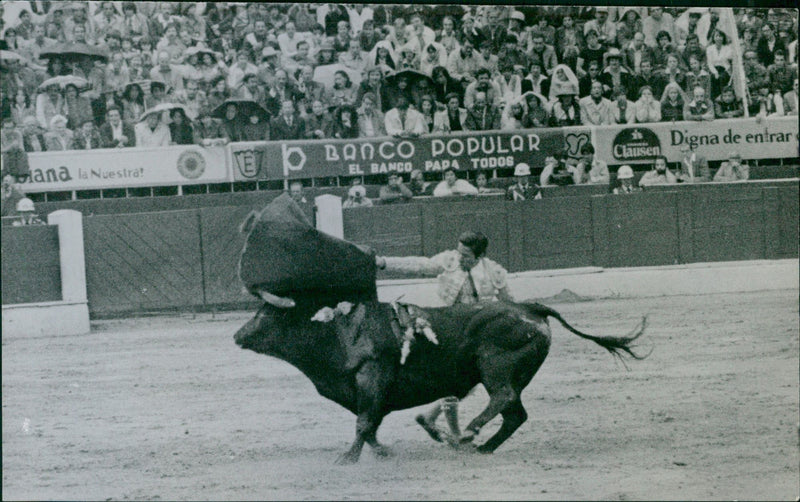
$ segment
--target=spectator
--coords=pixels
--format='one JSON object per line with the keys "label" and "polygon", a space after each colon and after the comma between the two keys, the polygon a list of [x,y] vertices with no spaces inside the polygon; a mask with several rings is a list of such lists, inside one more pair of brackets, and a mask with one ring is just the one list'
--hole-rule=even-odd
{"label": "spectator", "polygon": [[351,39],[348,46],[348,50],[340,54],[338,58],[340,63],[346,67],[359,73],[359,74],[363,72],[367,65],[367,61],[366,54],[361,49],[361,45],[359,39]]}
{"label": "spectator", "polygon": [[707,95],[711,95],[711,78],[709,73],[701,67],[701,60],[695,55],[689,55],[689,70],[685,74],[684,90],[687,94],[692,92],[693,89],[698,86],[702,87]]}
{"label": "spectator", "polygon": [[478,191],[478,195],[503,195],[504,191],[497,188],[493,188],[489,187],[488,183],[487,174],[483,171],[479,171],[476,175],[475,179],[476,187]]}
{"label": "spectator", "polygon": [[47,150],[45,138],[37,120],[33,117],[27,117],[23,119],[22,126],[22,133],[23,147],[26,152],[38,152]]}
{"label": "spectator", "polygon": [[136,142],[136,146],[141,147],[156,147],[169,146],[172,141],[169,128],[161,119],[161,113],[157,113],[151,112],[144,117],[144,120],[136,124],[135,128]]}
{"label": "spectator", "polygon": [[719,94],[719,90],[729,83],[733,57],[733,51],[727,35],[717,28],[711,35],[712,43],[706,48],[706,57],[707,67],[711,75],[711,96],[715,97]]}
{"label": "spectator", "polygon": [[628,165],[621,165],[617,172],[617,176],[618,186],[613,189],[613,194],[628,194],[640,191],[640,188],[634,186],[633,182],[634,174],[632,168]]}
{"label": "spectator", "polygon": [[514,184],[508,187],[506,194],[506,199],[514,201],[541,199],[542,195],[539,186],[530,182],[531,174],[529,165],[525,163],[520,163],[515,167],[514,176]]}
{"label": "spectator", "polygon": [[441,19],[441,30],[437,31],[435,41],[442,45],[444,47],[447,54],[451,53],[459,48],[460,44],[458,38],[458,34],[455,29],[455,21],[452,16],[446,15]]}
{"label": "spectator", "polygon": [[639,100],[634,104],[635,110],[636,122],[640,123],[657,122],[661,121],[661,113],[660,102],[654,98],[652,89],[648,86],[642,86],[639,91]]}
{"label": "spectator", "polygon": [[[627,49],[630,45],[637,33],[641,33],[642,27],[641,17],[636,7],[624,7],[620,14],[620,20],[617,26],[617,34],[616,45],[622,49]],[[641,40],[643,43],[643,34]]]}
{"label": "spectator", "polygon": [[589,31],[595,31],[598,35],[600,43],[608,46],[612,46],[616,44],[617,36],[617,28],[614,22],[610,19],[608,7],[602,6],[595,7],[595,19],[589,21],[584,24],[584,35],[588,37]]}
{"label": "spectator", "polygon": [[723,88],[721,95],[714,100],[715,114],[717,118],[734,118],[743,116],[744,112],[741,100],[737,99],[735,95],[734,90],[731,86]]}
{"label": "spectator", "polygon": [[161,52],[166,52],[169,56],[168,61],[176,61],[180,59],[187,48],[186,46],[178,35],[179,25],[172,23],[167,26],[162,39],[157,42],[156,46],[156,50],[159,51],[159,62],[161,59]]}
{"label": "spectator", "polygon": [[443,173],[444,179],[436,187],[433,192],[433,196],[437,197],[459,195],[477,195],[477,189],[466,180],[458,179],[453,168],[446,168]]}
{"label": "spectator", "polygon": [[774,55],[777,50],[786,51],[786,47],[783,46],[783,42],[776,38],[774,29],[772,25],[766,22],[761,29],[761,36],[757,44],[757,48],[758,60],[761,65],[768,67],[774,63]]}
{"label": "spectator", "polygon": [[[227,82],[226,80],[227,86],[230,90],[235,92],[242,85],[245,75],[250,73],[254,74],[258,74],[258,67],[257,67],[251,63],[251,59],[250,52],[243,49],[238,52],[236,58],[236,63],[232,65],[228,73]],[[151,79],[153,77],[151,71]]]}
{"label": "spectator", "polygon": [[[599,62],[595,61],[590,61],[588,65],[587,71],[585,75],[579,79],[579,98],[583,98],[589,96],[593,82],[599,82],[600,68]],[[602,83],[601,81],[601,95],[602,93]]]}
{"label": "spectator", "polygon": [[681,67],[685,68],[689,68],[689,58],[693,55],[697,57],[698,62],[702,64],[705,59],[705,52],[699,41],[699,38],[697,34],[689,34],[686,40],[686,45],[681,55]]}
{"label": "spectator", "polygon": [[684,110],[684,120],[693,120],[697,121],[714,119],[714,108],[712,103],[706,96],[705,90],[701,86],[696,86],[692,92],[692,99],[686,103]]}
{"label": "spectator", "polygon": [[68,84],[65,88],[65,114],[68,119],[68,127],[74,130],[78,129],[85,121],[93,119],[93,114],[91,104],[87,98],[79,95],[78,88],[72,84]]}
{"label": "spectator", "polygon": [[595,81],[591,86],[590,95],[579,100],[581,121],[585,125],[611,125],[616,123],[613,103],[602,96],[603,84],[599,81]]}
{"label": "spectator", "polygon": [[133,127],[128,123],[123,122],[120,110],[117,106],[112,105],[106,110],[107,121],[99,128],[100,141],[103,148],[114,148],[131,147],[135,146],[135,141],[136,135]]}
{"label": "spectator", "polygon": [[32,106],[30,97],[21,86],[14,95],[14,99],[10,106],[11,117],[16,125],[21,126],[25,118],[30,116],[35,118],[36,114],[36,110],[34,106]]}
{"label": "spectator", "polygon": [[331,132],[333,125],[333,119],[323,102],[319,100],[315,100],[312,104],[312,112],[305,117],[305,135],[307,139],[322,139],[327,137],[331,137]]}
{"label": "spectator", "polygon": [[426,132],[425,127],[426,127],[424,117],[416,110],[409,108],[409,101],[402,93],[397,99],[397,105],[386,113],[385,118],[385,127],[387,134],[401,138],[416,137]]}
{"label": "spectator", "polygon": [[567,93],[574,95],[577,95],[579,90],[579,83],[576,76],[569,67],[563,64],[559,64],[556,68],[551,79],[551,82],[549,92],[549,99],[551,102],[560,95]]}
{"label": "spectator", "polygon": [[[554,47],[545,43],[543,34],[540,33],[532,35],[531,49],[527,57],[532,61],[538,61],[541,65],[547,75],[551,75],[558,63],[558,61]],[[522,60],[516,63],[523,63],[526,61]]]}
{"label": "spectator", "polygon": [[21,180],[28,177],[29,169],[27,154],[24,149],[22,132],[16,127],[11,117],[7,116],[2,119],[2,127],[0,130],[0,148],[2,159],[0,166],[2,166],[2,175],[9,174],[15,175],[16,179]]}
{"label": "spectator", "polygon": [[[462,18],[462,24],[460,30],[457,32],[456,37],[462,48],[468,43],[474,48],[481,45],[486,38],[484,32],[476,26],[473,16],[469,14],[465,14]],[[474,72],[470,72],[471,75]],[[453,73],[451,69],[451,74]]]}
{"label": "spectator", "polygon": [[610,180],[609,171],[606,162],[595,157],[595,149],[591,143],[587,143],[580,148],[581,159],[575,167],[574,178],[575,184],[608,184]]}
{"label": "spectator", "polygon": [[431,75],[433,82],[433,90],[436,102],[442,104],[446,105],[448,101],[448,97],[451,93],[455,93],[459,99],[460,104],[464,89],[458,81],[452,78],[447,70],[443,65],[432,68]]}
{"label": "spectator", "polygon": [[171,109],[169,114],[171,121],[169,125],[171,144],[180,145],[187,145],[194,144],[194,132],[190,120],[182,108]]}
{"label": "spectator", "polygon": [[[368,62],[373,65],[381,69],[384,75],[386,75],[394,72],[398,67],[399,62],[394,52],[394,49],[389,41],[383,40],[376,43],[376,44],[370,52],[368,56]],[[333,50],[333,46],[330,44],[330,50]],[[328,46],[323,45],[323,49]]]}
{"label": "spectator", "polygon": [[437,67],[444,67],[447,63],[447,53],[444,47],[440,44],[434,42],[427,45],[423,52],[423,56],[420,62],[419,70],[427,75],[432,76],[433,69]]}
{"label": "spectator", "polygon": [[68,150],[71,148],[74,135],[73,131],[67,128],[67,118],[62,115],[56,115],[51,118],[49,131],[44,136],[47,151],[53,151]]}
{"label": "spectator", "polygon": [[652,62],[645,60],[641,64],[641,70],[639,74],[633,76],[630,80],[630,84],[627,89],[627,95],[629,99],[638,99],[639,92],[642,87],[647,86],[652,89],[658,87],[660,77],[656,73],[652,71]]}
{"label": "spectator", "polygon": [[467,115],[464,124],[465,129],[475,131],[496,130],[500,128],[500,123],[501,117],[499,109],[495,106],[489,103],[486,92],[480,91],[475,94],[473,106],[467,110]]}
{"label": "spectator", "polygon": [[95,126],[94,119],[85,119],[78,130],[75,132],[70,150],[90,150],[103,148],[101,137]]}
{"label": "spectator", "polygon": [[658,72],[654,83],[653,92],[655,96],[662,96],[667,84],[674,83],[682,87],[686,81],[683,73],[679,67],[679,62],[677,56],[671,53],[667,58],[666,66]]}
{"label": "spectator", "polygon": [[785,115],[782,97],[780,92],[770,92],[769,86],[767,82],[763,82],[756,88],[756,92],[751,97],[749,105],[749,111],[750,115],[760,117],[762,120],[769,116],[781,116]]}
{"label": "spectator", "polygon": [[635,115],[636,111],[634,103],[627,100],[626,94],[623,89],[619,89],[614,94],[614,115],[615,123],[620,124],[631,124],[635,123]]}
{"label": "spectator", "polygon": [[584,75],[586,71],[588,63],[591,61],[598,61],[598,64],[602,62],[606,51],[605,47],[599,42],[599,36],[597,31],[592,29],[585,33],[586,46],[581,48],[580,52],[577,59],[576,70],[579,75]]}
{"label": "spectator", "polygon": [[786,115],[798,116],[798,80],[799,79],[795,78],[792,89],[783,96],[784,108]]}
{"label": "spectator", "polygon": [[525,116],[525,101],[521,98],[511,102],[505,106],[501,115],[501,122],[500,129],[509,131],[518,130],[523,128],[523,120]]}
{"label": "spectator", "polygon": [[35,212],[35,207],[33,201],[26,197],[19,200],[16,205],[16,211],[19,219],[13,222],[13,226],[42,225],[46,223],[39,219]]}
{"label": "spectator", "polygon": [[365,20],[362,28],[358,36],[361,50],[367,53],[380,41],[382,40],[382,34],[380,30],[376,30],[372,19]]}
{"label": "spectator", "polygon": [[645,43],[650,47],[656,47],[657,43],[657,35],[663,31],[670,35],[670,39],[674,39],[675,30],[674,19],[671,14],[664,12],[663,7],[651,7],[649,10],[649,16],[645,17],[642,22],[642,31],[645,37]]}
{"label": "spectator", "polygon": [[470,41],[466,40],[462,42],[461,49],[451,53],[448,57],[447,69],[452,78],[461,81],[462,85],[465,89],[470,83],[474,82],[476,72],[483,66],[484,62],[480,54],[475,51],[473,45]]}
{"label": "spectator", "polygon": [[359,132],[358,137],[377,137],[386,135],[385,124],[385,117],[376,104],[377,99],[374,93],[368,92],[363,95],[361,105],[357,111],[357,117]]}
{"label": "spectator", "polygon": [[400,176],[396,173],[390,173],[388,176],[388,180],[387,185],[380,187],[379,197],[381,204],[387,204],[410,201],[413,196],[413,194],[409,188],[404,185]]}
{"label": "spectator", "polygon": [[667,168],[667,159],[662,155],[656,156],[653,170],[646,172],[639,181],[639,186],[642,187],[655,185],[672,184],[677,183],[677,177]]}
{"label": "spectator", "polygon": [[333,106],[352,105],[355,103],[356,95],[356,91],[348,74],[342,70],[337,70],[334,74],[334,83],[330,97],[330,104]]}
{"label": "spectator", "polygon": [[148,23],[146,17],[138,12],[136,3],[131,1],[122,2],[122,10],[123,16],[114,27],[119,31],[122,37],[132,39],[135,43],[150,36]]}
{"label": "spectator", "polygon": [[285,140],[302,139],[305,133],[304,124],[297,115],[293,101],[287,99],[282,102],[280,114],[272,119],[270,123],[270,135],[272,140]]}
{"label": "spectator", "polygon": [[566,152],[562,152],[555,156],[548,156],[545,161],[545,165],[540,176],[540,184],[542,187],[549,186],[563,186],[575,184],[575,175],[577,171],[575,167],[568,164]]}
{"label": "spectator", "polygon": [[[333,45],[336,53],[340,53],[346,52],[348,50],[351,38],[351,34],[348,21],[344,20],[337,23],[337,31],[333,39]],[[338,60],[338,54],[337,55]]]}
{"label": "spectator", "polygon": [[467,116],[467,111],[459,106],[459,96],[457,92],[452,92],[446,96],[446,109],[435,112],[433,126],[433,132],[439,132],[460,131],[465,130],[464,126]]}
{"label": "spectator", "polygon": [[313,102],[318,100],[324,103],[328,102],[327,92],[323,84],[313,80],[314,71],[311,66],[306,65],[298,69],[295,74],[297,84],[295,87],[298,107],[302,116],[311,112]]}
{"label": "spectator", "polygon": [[428,196],[432,195],[432,184],[425,181],[421,170],[417,169],[413,169],[410,174],[409,188],[414,196]]}
{"label": "spectator", "polygon": [[2,181],[2,185],[0,188],[0,217],[9,217],[15,215],[17,203],[26,197],[16,184],[15,177],[11,174],[3,174]]}
{"label": "spectator", "polygon": [[681,150],[683,156],[680,162],[676,177],[679,182],[687,183],[706,182],[711,181],[711,176],[708,164],[706,158],[697,154],[691,143],[682,143]]}
{"label": "spectator", "polygon": [[150,80],[157,81],[163,83],[167,87],[174,89],[183,89],[183,77],[178,67],[171,63],[172,58],[171,53],[165,50],[158,51],[158,66],[154,67],[150,72]]}
{"label": "spectator", "polygon": [[362,185],[356,185],[349,188],[347,199],[343,202],[342,207],[344,209],[360,207],[373,207],[373,201],[366,197],[366,188]]}
{"label": "spectator", "polygon": [[681,87],[677,84],[673,82],[668,84],[664,90],[661,100],[660,106],[661,112],[661,121],[666,122],[684,121],[683,112],[686,101]]}
{"label": "spectator", "polygon": [[537,61],[533,61],[530,66],[530,72],[522,81],[520,85],[521,89],[520,89],[523,94],[530,91],[545,96],[549,96],[550,86],[550,78],[542,74],[542,65]]}
{"label": "spectator", "polygon": [[525,101],[524,114],[522,121],[522,128],[532,128],[547,127],[549,123],[549,117],[547,109],[547,101],[543,95],[530,91],[523,94],[522,98]]}
{"label": "spectator", "polygon": [[[167,101],[167,86],[163,82],[157,81],[152,81],[150,85],[150,95],[145,97],[144,104],[145,102],[145,108],[148,109]],[[134,121],[139,119],[135,118]]]}
{"label": "spectator", "polygon": [[[255,54],[260,52],[264,49],[268,42],[267,21],[259,19],[254,21],[254,27],[253,31],[248,33],[244,38],[245,47],[247,47]],[[278,38],[278,42],[281,47],[281,52],[287,57],[293,56],[296,51],[296,39],[291,45],[291,49],[286,41],[287,33],[282,33]],[[281,44],[282,38],[286,46]]]}
{"label": "spectator", "polygon": [[53,117],[65,113],[66,106],[62,97],[59,91],[59,86],[55,84],[48,87],[36,97],[36,117],[40,126],[44,129],[48,128]]}
{"label": "spectator", "polygon": [[666,31],[662,31],[657,34],[657,44],[655,48],[653,48],[653,59],[652,59],[655,69],[660,70],[666,67],[667,63],[667,56],[675,56],[677,62],[678,54],[672,42],[672,36]]}
{"label": "spectator", "polygon": [[553,106],[552,114],[550,118],[550,127],[559,127],[579,125],[581,124],[580,106],[575,98],[576,92],[567,88],[563,88],[556,96],[558,100]]}
{"label": "spectator", "polygon": [[434,116],[436,109],[436,105],[434,99],[431,95],[425,95],[420,98],[419,110],[424,120],[426,132],[424,133],[429,133],[433,131],[434,125]]}
{"label": "spectator", "polygon": [[343,105],[336,108],[332,125],[331,137],[339,139],[352,139],[357,138],[359,134],[359,130],[356,110],[350,105]]}
{"label": "spectator", "polygon": [[224,117],[221,124],[221,128],[225,135],[230,141],[235,142],[246,141],[245,136],[244,128],[246,124],[247,118],[241,114],[238,106],[234,103],[228,103],[224,109]]}
{"label": "spectator", "polygon": [[782,94],[789,92],[792,88],[792,82],[797,79],[798,72],[796,67],[791,67],[786,64],[786,53],[781,49],[777,49],[774,54],[774,62],[768,69],[770,88],[775,89],[779,89]]}
{"label": "spectator", "polygon": [[201,110],[197,120],[193,127],[194,139],[194,143],[203,146],[219,146],[227,144],[228,139],[219,121],[213,118],[207,110]]}
{"label": "spectator", "polygon": [[207,103],[207,110],[212,111],[216,109],[231,97],[230,93],[226,85],[224,76],[220,76],[211,82],[210,89],[206,99]]}
{"label": "spectator", "polygon": [[51,48],[58,43],[55,39],[50,38],[46,36],[46,29],[43,23],[33,25],[33,38],[24,46],[24,53],[31,61],[38,62],[40,59],[40,53],[45,50]]}
{"label": "spectator", "polygon": [[576,26],[572,16],[567,14],[562,17],[561,25],[556,31],[556,36],[555,47],[557,52],[557,56],[563,63],[567,58],[567,54],[571,52],[578,54],[581,48],[584,44],[583,32]]}
{"label": "spectator", "polygon": [[741,163],[741,155],[737,152],[732,152],[729,156],[728,161],[723,163],[714,176],[713,180],[716,182],[726,182],[745,181],[749,179],[749,166],[745,163]]}
{"label": "spectator", "polygon": [[749,51],[744,54],[743,68],[744,66],[745,80],[748,91],[752,94],[756,93],[758,88],[765,86],[769,87],[769,76],[766,68],[757,61],[757,54],[753,51]]}
{"label": "spectator", "polygon": [[111,55],[111,61],[105,69],[104,74],[105,83],[108,88],[114,90],[123,89],[130,81],[129,71],[124,59],[122,52],[116,52]]}
{"label": "spectator", "polygon": [[[264,86],[260,83],[257,75],[253,73],[247,73],[243,79],[243,84],[236,93],[237,97],[242,99],[254,101],[260,106],[266,109],[267,107],[267,98]],[[275,100],[275,97],[270,96],[270,99]]]}

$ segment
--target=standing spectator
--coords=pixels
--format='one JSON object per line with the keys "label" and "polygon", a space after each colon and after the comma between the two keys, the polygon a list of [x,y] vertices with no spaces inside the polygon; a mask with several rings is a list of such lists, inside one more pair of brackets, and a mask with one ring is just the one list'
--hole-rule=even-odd
{"label": "standing spectator", "polygon": [[617,28],[614,22],[610,19],[608,7],[602,6],[595,7],[595,19],[589,21],[584,24],[584,35],[587,36],[590,31],[595,31],[598,35],[598,41],[606,46],[614,46],[617,42]]}
{"label": "standing spectator", "polygon": [[531,91],[523,94],[522,98],[525,100],[525,113],[522,120],[522,128],[534,128],[547,127],[549,123],[549,118],[546,106],[547,102],[543,95]]}
{"label": "standing spectator", "polygon": [[640,191],[640,188],[634,186],[633,183],[634,174],[632,168],[628,165],[621,165],[617,172],[618,186],[613,189],[613,194],[628,194]]}
{"label": "standing spectator", "polygon": [[661,118],[661,113],[660,102],[654,98],[652,89],[648,86],[642,86],[639,91],[639,98],[634,105],[635,109],[636,123],[660,122]]}
{"label": "standing spectator", "polygon": [[373,201],[366,197],[366,188],[362,185],[354,185],[348,189],[348,198],[343,202],[342,207],[344,209],[362,207],[373,207]]}
{"label": "standing spectator", "polygon": [[48,129],[52,117],[65,113],[65,104],[60,92],[59,86],[54,84],[49,86],[41,93],[37,96],[36,103],[36,117],[40,125],[44,129]]}
{"label": "standing spectator", "polygon": [[17,203],[26,197],[21,190],[17,187],[15,177],[10,174],[4,174],[2,178],[2,185],[0,188],[0,217],[6,217],[15,216]]}
{"label": "standing spectator", "polygon": [[655,185],[672,184],[677,183],[677,177],[667,168],[667,159],[662,155],[655,157],[654,167],[653,170],[646,172],[639,181],[639,186],[642,187]]}
{"label": "standing spectator", "polygon": [[649,16],[645,17],[642,22],[642,31],[645,37],[645,43],[650,47],[655,47],[657,44],[657,35],[664,30],[670,37],[670,39],[674,39],[675,30],[674,23],[674,19],[671,14],[665,13],[663,7],[649,7]]}
{"label": "standing spectator", "polygon": [[783,42],[776,38],[773,26],[766,22],[761,29],[761,36],[757,44],[757,51],[759,63],[766,67],[770,66],[774,61],[774,55],[777,50],[786,51],[786,47],[783,46]]}
{"label": "standing spectator", "polygon": [[352,105],[343,105],[338,107],[334,113],[334,119],[332,124],[331,137],[339,139],[352,139],[357,138],[359,134],[359,130],[356,111]]}
{"label": "standing spectator", "polygon": [[416,110],[409,108],[409,101],[403,94],[397,97],[397,103],[395,107],[387,112],[385,116],[385,128],[388,135],[405,138],[410,137],[416,137],[426,132],[426,127],[424,117]]}
{"label": "standing spectator", "polygon": [[683,143],[681,146],[682,157],[676,176],[679,182],[687,183],[706,182],[711,181],[711,176],[709,167],[706,158],[697,154],[694,149],[691,143]]}
{"label": "standing spectator", "polygon": [[496,130],[500,128],[500,123],[501,117],[499,109],[488,101],[487,93],[480,91],[475,94],[473,107],[467,109],[467,115],[464,124],[465,129],[475,131]]}
{"label": "standing spectator", "polygon": [[103,148],[101,137],[96,128],[93,119],[86,119],[75,133],[70,150],[89,150]]}
{"label": "standing spectator", "polygon": [[596,81],[591,85],[590,95],[579,100],[581,117],[583,125],[611,125],[616,123],[614,116],[614,107],[613,103],[602,96],[603,85],[600,81]]}
{"label": "standing spectator", "polygon": [[25,152],[39,152],[47,150],[45,138],[37,120],[33,117],[30,116],[23,119],[22,126],[22,132],[23,148]]}
{"label": "standing spectator", "polygon": [[529,165],[525,163],[520,163],[515,167],[514,176],[514,183],[508,187],[506,194],[506,199],[514,201],[541,199],[542,195],[541,190],[539,186],[531,183],[531,173]]}
{"label": "standing spectator", "polygon": [[99,131],[101,144],[103,148],[114,148],[131,147],[135,146],[136,133],[134,127],[122,120],[122,115],[118,107],[113,105],[108,108],[106,113],[107,121],[101,126]]}
{"label": "standing spectator", "polygon": [[407,202],[411,200],[413,196],[413,194],[409,188],[404,185],[400,176],[396,173],[390,173],[388,176],[388,180],[386,185],[381,187],[379,193],[379,199],[382,204],[388,204],[402,202]]}
{"label": "standing spectator", "polygon": [[466,180],[458,179],[453,168],[446,168],[443,173],[443,180],[436,187],[433,192],[433,196],[437,197],[459,195],[477,195],[477,189]]}
{"label": "standing spectator", "polygon": [[331,136],[331,130],[333,126],[333,120],[331,116],[323,102],[319,100],[312,101],[311,113],[306,115],[305,122],[305,135],[307,139],[322,139]]}
{"label": "standing spectator", "polygon": [[151,113],[146,116],[144,120],[136,124],[135,128],[136,142],[136,146],[141,147],[154,147],[169,146],[171,142],[170,128],[162,122],[160,113]]}
{"label": "standing spectator", "polygon": [[446,109],[435,112],[433,126],[433,132],[441,132],[460,131],[465,130],[464,125],[466,121],[467,114],[467,110],[459,106],[460,101],[458,93],[452,92],[446,96]]}
{"label": "standing spectator", "polygon": [[190,120],[182,108],[174,108],[169,114],[171,121],[169,125],[171,144],[180,145],[187,145],[194,144],[194,132]]}
{"label": "standing spectator", "polygon": [[580,106],[575,98],[577,92],[568,88],[564,88],[556,94],[558,101],[553,105],[552,114],[550,118],[550,127],[561,127],[579,125],[581,124]]}
{"label": "standing spectator", "polygon": [[385,117],[376,104],[377,99],[374,93],[368,92],[362,96],[361,106],[357,109],[358,137],[378,137],[386,135],[385,124]]}
{"label": "standing spectator", "polygon": [[744,114],[743,106],[741,101],[735,97],[734,89],[730,86],[723,88],[721,95],[714,100],[715,117],[720,118],[731,118],[742,117]]}
{"label": "standing spectator", "polygon": [[614,113],[615,123],[620,124],[631,124],[635,123],[635,115],[636,111],[633,103],[627,100],[626,94],[624,90],[620,89],[613,94],[614,100]]}
{"label": "standing spectator", "polygon": [[667,85],[663,93],[660,106],[661,110],[661,120],[664,122],[684,121],[683,112],[686,101],[683,91],[679,85],[673,82]]}
{"label": "standing spectator", "polygon": [[792,90],[784,94],[783,98],[784,104],[784,108],[786,115],[798,116],[798,80],[796,77],[793,84]]}
{"label": "standing spectator", "polygon": [[726,182],[745,181],[749,179],[749,166],[745,163],[741,163],[741,155],[737,152],[732,152],[729,156],[728,161],[723,163],[714,176],[714,182]]}
{"label": "standing spectator", "polygon": [[575,184],[608,184],[610,181],[610,174],[606,162],[595,157],[595,149],[591,143],[587,143],[580,148],[581,159],[576,166],[576,170],[574,174]]}
{"label": "standing spectator", "polygon": [[710,121],[714,119],[714,109],[713,104],[706,96],[705,90],[702,87],[698,86],[692,90],[692,99],[686,103],[684,110],[684,120],[693,120],[697,121],[706,120]]}
{"label": "standing spectator", "polygon": [[50,122],[50,129],[44,136],[47,151],[60,151],[72,149],[71,148],[74,135],[73,131],[67,128],[67,118],[62,115],[55,115]]}
{"label": "standing spectator", "polygon": [[303,123],[300,119],[295,110],[294,101],[287,99],[282,101],[280,114],[272,119],[270,123],[270,134],[272,140],[284,140],[303,139],[305,132]]}

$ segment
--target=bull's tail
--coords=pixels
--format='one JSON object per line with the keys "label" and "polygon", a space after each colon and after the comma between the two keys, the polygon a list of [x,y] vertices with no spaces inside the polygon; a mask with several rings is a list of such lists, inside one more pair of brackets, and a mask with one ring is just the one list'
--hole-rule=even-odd
{"label": "bull's tail", "polygon": [[531,314],[540,315],[544,317],[552,317],[556,319],[569,331],[585,339],[591,340],[607,350],[613,355],[619,358],[624,363],[622,352],[626,353],[633,358],[639,360],[646,358],[650,353],[643,355],[636,354],[632,349],[631,343],[641,336],[644,332],[647,321],[647,316],[643,317],[639,325],[632,330],[627,336],[621,337],[603,337],[590,335],[582,332],[571,326],[558,312],[547,306],[537,303],[525,303],[524,305]]}

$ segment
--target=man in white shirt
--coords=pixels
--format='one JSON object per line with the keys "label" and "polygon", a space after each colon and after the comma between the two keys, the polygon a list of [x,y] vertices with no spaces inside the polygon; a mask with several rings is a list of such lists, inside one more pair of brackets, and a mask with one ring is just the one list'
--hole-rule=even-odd
{"label": "man in white shirt", "polygon": [[447,168],[444,172],[444,180],[439,183],[434,190],[433,196],[437,197],[459,195],[478,195],[478,189],[465,180],[458,179],[453,168]]}
{"label": "man in white shirt", "polygon": [[140,147],[154,147],[169,146],[171,142],[171,135],[168,126],[162,122],[160,113],[150,113],[144,121],[137,123],[135,127],[136,141],[136,145]]}
{"label": "man in white shirt", "polygon": [[579,100],[581,112],[581,120],[584,125],[611,125],[616,123],[614,115],[614,106],[612,102],[602,96],[603,88],[603,84],[599,81],[594,81],[591,86],[590,95]]}
{"label": "man in white shirt", "polygon": [[676,40],[674,22],[674,20],[671,14],[663,12],[663,7],[649,7],[649,15],[643,19],[642,26],[642,31],[645,37],[645,44],[650,47],[657,47],[657,34],[661,31],[666,31],[670,36],[672,40]]}
{"label": "man in white shirt", "polygon": [[421,113],[409,107],[408,99],[403,95],[397,97],[397,103],[396,107],[388,111],[385,116],[385,125],[386,133],[390,135],[403,138],[416,137],[427,132],[425,121]]}

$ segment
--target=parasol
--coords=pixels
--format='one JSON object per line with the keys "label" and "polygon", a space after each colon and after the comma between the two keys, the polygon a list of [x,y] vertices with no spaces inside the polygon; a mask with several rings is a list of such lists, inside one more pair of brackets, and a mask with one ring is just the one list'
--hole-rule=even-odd
{"label": "parasol", "polygon": [[13,51],[7,50],[0,50],[0,60],[11,61],[23,61],[26,59],[19,54]]}
{"label": "parasol", "polygon": [[139,117],[139,122],[146,120],[147,117],[153,114],[161,114],[165,112],[170,112],[175,109],[181,109],[185,112],[185,108],[183,105],[175,103],[161,103],[143,112],[140,118]]}
{"label": "parasol", "polygon": [[108,62],[108,54],[101,48],[81,43],[68,43],[66,44],[58,44],[49,49],[43,50],[40,54],[40,58],[48,59],[57,58],[69,59],[78,58],[85,58],[96,59]]}
{"label": "parasol", "polygon": [[387,77],[386,81],[388,85],[396,85],[396,83],[399,79],[404,77],[408,79],[409,87],[410,88],[417,84],[421,80],[426,80],[431,88],[434,83],[432,78],[428,75],[420,71],[409,69],[404,69],[395,72]]}
{"label": "parasol", "polygon": [[314,71],[313,80],[322,84],[329,90],[333,89],[334,81],[334,76],[337,71],[341,70],[348,74],[354,88],[357,88],[363,77],[361,72],[352,69],[340,63],[317,66]]}
{"label": "parasol", "polygon": [[42,82],[37,89],[41,92],[54,85],[58,86],[62,91],[69,85],[74,85],[78,90],[78,92],[82,92],[91,89],[92,85],[89,81],[82,77],[71,75],[63,75],[50,78]]}
{"label": "parasol", "polygon": [[228,105],[232,104],[236,105],[238,111],[238,115],[245,117],[256,115],[260,116],[261,120],[265,120],[269,118],[269,113],[255,101],[246,99],[228,99],[221,104],[211,112],[211,115],[216,118],[225,119],[225,112]]}

